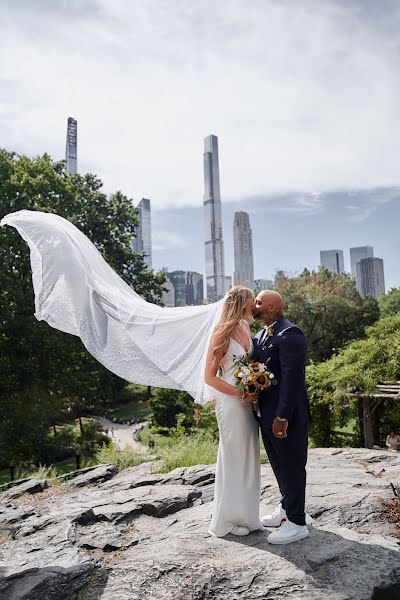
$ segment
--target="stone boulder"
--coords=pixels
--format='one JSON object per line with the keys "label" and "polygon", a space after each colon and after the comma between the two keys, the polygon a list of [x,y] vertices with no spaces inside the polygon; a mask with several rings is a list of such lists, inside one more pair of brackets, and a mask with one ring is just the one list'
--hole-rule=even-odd
{"label": "stone boulder", "polygon": [[[381,451],[358,449],[316,449],[309,452],[307,500],[309,538],[287,546],[270,546],[266,540],[268,531],[255,532],[244,538],[233,537],[215,538],[208,533],[214,483],[214,466],[199,466],[175,470],[167,474],[152,473],[153,464],[126,469],[118,473],[101,466],[98,478],[82,479],[80,485],[58,484],[43,493],[17,500],[9,499],[0,506],[0,520],[18,527],[15,536],[0,545],[0,600],[185,600],[276,600],[287,598],[294,600],[398,600],[400,596],[400,549],[397,534],[384,519],[381,501],[394,497],[391,483],[399,485],[400,477],[400,461],[398,456]],[[275,480],[268,464],[262,466],[261,515],[275,506],[279,496]]]}

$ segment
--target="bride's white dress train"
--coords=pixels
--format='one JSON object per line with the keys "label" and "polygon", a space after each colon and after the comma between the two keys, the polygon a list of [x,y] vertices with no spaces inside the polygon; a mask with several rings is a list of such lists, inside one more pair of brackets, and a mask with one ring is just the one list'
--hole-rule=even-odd
{"label": "bride's white dress train", "polygon": [[[259,529],[264,529],[259,519],[260,487],[260,456],[258,432],[258,425],[254,417],[250,404],[242,402],[240,398],[216,392],[216,412],[220,435],[217,463],[213,512],[209,532],[214,535],[220,537],[225,536],[237,525],[246,527],[251,531]],[[234,373],[236,369],[233,358],[247,354],[240,344],[231,338],[228,350],[222,362],[223,372],[222,378],[230,384],[235,385]]]}

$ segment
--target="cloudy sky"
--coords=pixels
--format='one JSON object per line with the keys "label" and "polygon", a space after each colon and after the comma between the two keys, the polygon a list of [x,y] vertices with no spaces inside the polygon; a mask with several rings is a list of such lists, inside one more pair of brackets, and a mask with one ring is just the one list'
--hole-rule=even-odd
{"label": "cloudy sky", "polygon": [[79,170],[96,172],[103,179],[106,192],[121,189],[137,202],[143,195],[153,200],[154,265],[204,271],[202,215],[203,173],[203,138],[213,132],[219,139],[227,271],[233,271],[232,226],[234,210],[243,209],[249,211],[254,235],[256,277],[271,276],[278,267],[294,273],[304,267],[317,268],[320,249],[342,248],[349,267],[348,248],[353,245],[372,244],[376,255],[385,259],[387,287],[400,285],[400,73],[400,2],[393,0],[100,0],[0,0],[0,146],[33,156],[47,151],[55,158],[64,158],[66,117],[78,118]]}

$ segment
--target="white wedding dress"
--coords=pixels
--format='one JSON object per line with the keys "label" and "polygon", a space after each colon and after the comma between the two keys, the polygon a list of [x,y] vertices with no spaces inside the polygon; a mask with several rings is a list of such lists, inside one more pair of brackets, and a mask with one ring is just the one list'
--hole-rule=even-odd
{"label": "white wedding dress", "polygon": [[[240,398],[215,391],[216,405],[216,412],[220,435],[216,472],[215,490],[213,512],[209,532],[214,535],[220,537],[225,536],[237,525],[246,527],[251,531],[259,529],[264,529],[259,519],[260,485],[260,456],[258,432],[258,425],[254,417],[250,404],[242,402]],[[224,357],[221,365],[223,369],[222,379],[230,384],[235,385],[234,373],[236,369],[233,358],[246,355],[245,349],[235,340],[231,338],[227,352]]]}
{"label": "white wedding dress", "polygon": [[[45,321],[53,328],[79,337],[86,348],[101,364],[123,379],[139,384],[184,390],[200,405],[217,398],[216,412],[220,431],[220,442],[217,466],[214,509],[210,532],[217,536],[224,536],[237,524],[253,530],[263,527],[259,522],[260,478],[258,428],[250,406],[237,398],[219,393],[205,384],[204,377],[207,351],[213,331],[220,318],[225,299],[210,305],[171,308],[164,308],[145,301],[114,272],[87,237],[70,222],[58,215],[36,211],[21,210],[3,217],[0,224],[14,227],[29,245],[35,298],[35,315],[38,320]],[[245,350],[235,341],[231,339],[228,351],[223,360],[223,378],[230,383],[235,384],[233,356],[245,355]]]}

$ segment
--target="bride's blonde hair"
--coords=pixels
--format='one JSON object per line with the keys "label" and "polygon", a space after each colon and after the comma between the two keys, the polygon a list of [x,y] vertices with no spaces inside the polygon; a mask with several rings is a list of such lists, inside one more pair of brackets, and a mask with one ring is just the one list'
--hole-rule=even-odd
{"label": "bride's blonde hair", "polygon": [[246,287],[236,286],[229,290],[226,296],[220,320],[214,331],[215,336],[223,340],[214,349],[214,354],[219,349],[224,346],[245,315],[247,309],[254,300],[254,295],[252,290]]}

